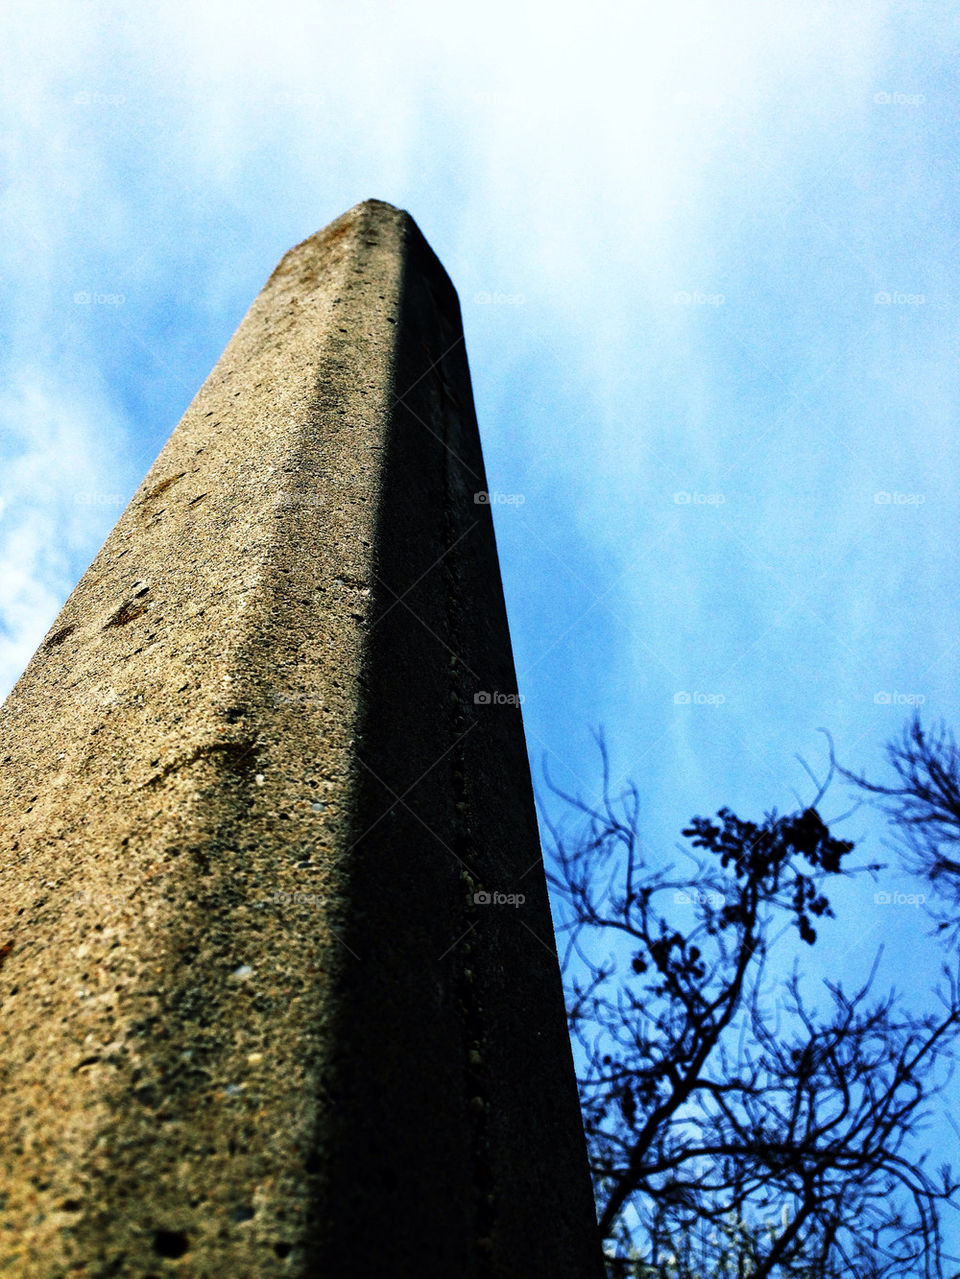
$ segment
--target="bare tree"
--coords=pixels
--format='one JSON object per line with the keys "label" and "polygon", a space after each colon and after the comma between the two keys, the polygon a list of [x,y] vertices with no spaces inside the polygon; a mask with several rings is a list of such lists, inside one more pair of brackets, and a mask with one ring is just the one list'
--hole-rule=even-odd
{"label": "bare tree", "polygon": [[836,772],[868,794],[875,796],[905,845],[907,868],[926,878],[939,894],[938,902],[930,907],[939,929],[955,939],[960,936],[960,754],[953,735],[942,721],[931,730],[923,729],[918,712],[904,727],[900,736],[887,742],[886,753],[897,779],[891,785],[882,785],[841,767],[835,760],[831,739],[831,763]]}
{"label": "bare tree", "polygon": [[958,987],[947,971],[939,1012],[917,1017],[900,1011],[893,996],[870,998],[875,968],[853,994],[827,982],[829,1009],[820,1016],[805,999],[796,967],[779,992],[765,971],[770,951],[792,927],[808,946],[816,943],[816,922],[834,915],[824,889],[829,880],[855,873],[845,863],[854,845],[832,837],[817,811],[830,777],[809,806],[794,814],[748,823],[723,808],[715,821],[698,817],[682,832],[694,850],[689,872],[652,868],[639,835],[639,797],[634,785],[613,798],[602,740],[603,798],[595,807],[550,785],[586,822],[586,830],[571,841],[553,824],[552,884],[558,895],[569,1008],[599,1220],[611,1276],[740,1276],[827,1279],[840,1272],[863,1279],[944,1276],[940,1208],[954,1201],[960,1186],[945,1165],[935,1177],[912,1149],[932,1098],[940,1088],[960,1026]]}

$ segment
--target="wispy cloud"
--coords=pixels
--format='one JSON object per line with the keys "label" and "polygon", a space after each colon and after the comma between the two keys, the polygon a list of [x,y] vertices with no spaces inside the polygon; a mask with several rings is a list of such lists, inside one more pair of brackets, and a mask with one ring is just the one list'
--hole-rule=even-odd
{"label": "wispy cloud", "polygon": [[115,408],[108,402],[81,399],[74,388],[58,384],[49,369],[32,375],[25,370],[19,384],[0,395],[0,437],[3,441],[3,466],[0,487],[0,688],[9,688],[25,666],[95,548],[127,502],[125,450]]}

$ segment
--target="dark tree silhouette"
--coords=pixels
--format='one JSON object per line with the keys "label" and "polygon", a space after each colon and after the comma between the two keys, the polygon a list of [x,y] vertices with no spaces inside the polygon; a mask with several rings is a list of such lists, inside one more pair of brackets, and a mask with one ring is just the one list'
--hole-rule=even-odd
{"label": "dark tree silhouette", "polygon": [[960,938],[960,755],[953,735],[942,721],[931,730],[924,730],[918,713],[903,728],[900,738],[890,739],[885,749],[897,780],[888,786],[871,781],[838,765],[830,741],[832,764],[837,773],[876,798],[905,845],[907,868],[927,879],[936,892],[936,900],[928,906],[940,930],[955,940]]}
{"label": "dark tree silhouette", "polygon": [[912,1150],[931,1098],[939,1091],[960,1026],[959,987],[948,971],[937,1014],[908,1015],[891,995],[877,1000],[870,993],[876,967],[852,995],[828,981],[828,1010],[820,1015],[808,1005],[796,967],[786,982],[768,980],[766,965],[771,950],[792,928],[808,946],[817,941],[816,923],[834,915],[825,892],[829,880],[856,873],[846,865],[853,844],[833,838],[817,811],[830,776],[811,805],[794,814],[749,823],[725,808],[713,820],[697,816],[685,830],[692,870],[653,869],[638,834],[639,797],[634,785],[612,797],[607,754],[601,738],[604,798],[594,807],[548,783],[586,824],[572,841],[554,823],[551,882],[558,897],[558,934],[565,937],[563,964],[598,1216],[611,1276],[739,1276],[826,1279],[840,1273],[865,1279],[944,1276],[940,1211],[960,1190],[947,1165],[935,1177]]}

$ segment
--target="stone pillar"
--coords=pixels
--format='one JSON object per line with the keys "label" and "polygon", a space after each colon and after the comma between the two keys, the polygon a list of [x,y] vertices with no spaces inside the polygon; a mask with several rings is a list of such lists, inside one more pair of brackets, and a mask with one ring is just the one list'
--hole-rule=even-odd
{"label": "stone pillar", "polygon": [[574,1081],[489,505],[456,292],[410,216],[385,203],[366,201],[284,256],[0,712],[0,1272],[23,1277],[326,1275],[338,1279],[584,1278],[602,1273]]}

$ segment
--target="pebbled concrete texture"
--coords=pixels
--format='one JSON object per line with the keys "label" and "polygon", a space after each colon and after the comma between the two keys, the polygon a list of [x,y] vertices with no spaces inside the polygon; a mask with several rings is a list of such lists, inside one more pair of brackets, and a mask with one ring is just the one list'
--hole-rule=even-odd
{"label": "pebbled concrete texture", "polygon": [[496,698],[517,692],[489,507],[475,498],[486,486],[456,292],[408,213],[367,200],[284,256],[0,712],[0,1276],[289,1276],[586,1277],[602,1272],[519,708]]}

